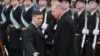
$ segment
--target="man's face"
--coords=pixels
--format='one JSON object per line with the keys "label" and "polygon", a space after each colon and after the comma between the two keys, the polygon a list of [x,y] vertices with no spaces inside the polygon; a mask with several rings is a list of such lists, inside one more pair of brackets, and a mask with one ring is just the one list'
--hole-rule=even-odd
{"label": "man's face", "polygon": [[58,14],[60,14],[60,10],[53,7],[51,8],[52,14],[55,18],[55,19],[59,19],[60,15]]}
{"label": "man's face", "polygon": [[65,1],[62,1],[62,5],[63,5],[65,9],[69,8],[70,5],[69,2]]}
{"label": "man's face", "polygon": [[80,9],[84,7],[84,3],[80,1],[77,1],[76,6],[77,9]]}
{"label": "man's face", "polygon": [[51,0],[50,4],[51,2],[51,6],[53,6],[53,3],[54,5],[57,0]]}
{"label": "man's face", "polygon": [[17,0],[11,0],[11,4],[14,6],[15,6],[20,2]]}
{"label": "man's face", "polygon": [[25,6],[30,6],[32,3],[32,1],[30,0],[25,0],[24,3]]}
{"label": "man's face", "polygon": [[5,0],[3,1],[7,4],[10,3],[10,0]]}
{"label": "man's face", "polygon": [[37,15],[33,17],[32,16],[32,20],[37,26],[41,26],[43,19],[43,15]]}
{"label": "man's face", "polygon": [[39,6],[45,6],[46,4],[46,0],[39,0]]}
{"label": "man's face", "polygon": [[94,1],[90,1],[89,4],[89,9],[92,10],[96,8],[96,3]]}

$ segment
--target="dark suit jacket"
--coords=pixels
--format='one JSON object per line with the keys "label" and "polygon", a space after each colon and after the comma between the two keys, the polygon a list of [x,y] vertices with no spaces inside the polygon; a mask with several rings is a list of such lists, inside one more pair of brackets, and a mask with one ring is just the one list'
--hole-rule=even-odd
{"label": "dark suit jacket", "polygon": [[65,12],[71,15],[72,15],[72,14],[71,10],[67,10],[69,11],[67,11]]}
{"label": "dark suit jacket", "polygon": [[41,54],[38,56],[45,56],[45,40],[43,36],[43,35],[40,34],[38,30],[34,25],[35,24],[30,23],[30,24],[24,34],[23,40],[24,42],[25,48],[27,55],[25,56],[32,56],[34,52],[39,52]]}
{"label": "dark suit jacket", "polygon": [[69,14],[65,13],[63,15],[58,22],[57,27],[54,38],[55,38],[54,41],[53,55],[54,56],[77,56],[77,51],[76,44],[75,35],[75,31],[74,27],[75,29],[74,24]]}
{"label": "dark suit jacket", "polygon": [[85,12],[84,11],[78,16],[77,17],[78,13],[75,13],[74,16],[74,20],[76,31],[76,33],[81,34],[82,34],[82,30],[84,26],[85,16]]}

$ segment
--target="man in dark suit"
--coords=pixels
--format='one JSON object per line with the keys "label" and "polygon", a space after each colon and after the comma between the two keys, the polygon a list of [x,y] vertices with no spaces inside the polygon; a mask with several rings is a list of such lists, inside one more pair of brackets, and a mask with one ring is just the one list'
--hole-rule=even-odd
{"label": "man in dark suit", "polygon": [[77,39],[77,45],[79,56],[81,56],[81,48],[82,36],[82,30],[84,26],[85,17],[85,13],[84,8],[84,6],[85,8],[84,3],[85,5],[84,0],[77,0],[76,3],[76,7],[77,11],[74,15],[74,19],[75,27],[76,31],[75,36]]}
{"label": "man in dark suit", "polygon": [[34,11],[32,17],[32,21],[29,25],[24,34],[24,38],[23,39],[25,47],[26,55],[27,56],[45,56],[45,39],[39,27],[40,26],[41,26],[43,20],[43,16],[41,12],[39,11]]}
{"label": "man in dark suit", "polygon": [[77,49],[76,45],[75,32],[75,30],[74,23],[72,19],[71,20],[71,16],[68,16],[70,15],[66,13],[64,8],[62,4],[59,2],[56,3],[51,7],[52,13],[57,21],[57,25],[55,27],[56,31],[54,37],[54,41],[53,52],[52,56],[77,56],[77,50],[76,47]]}

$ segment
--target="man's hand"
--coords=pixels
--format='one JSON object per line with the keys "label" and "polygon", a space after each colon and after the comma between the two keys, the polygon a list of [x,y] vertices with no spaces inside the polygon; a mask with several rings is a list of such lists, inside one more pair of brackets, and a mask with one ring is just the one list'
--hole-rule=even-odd
{"label": "man's hand", "polygon": [[33,55],[34,56],[39,56],[39,53],[38,52],[34,52]]}

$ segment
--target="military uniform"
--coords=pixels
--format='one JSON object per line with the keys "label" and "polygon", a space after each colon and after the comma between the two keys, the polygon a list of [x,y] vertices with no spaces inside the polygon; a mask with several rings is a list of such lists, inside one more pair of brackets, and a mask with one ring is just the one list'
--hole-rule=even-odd
{"label": "military uniform", "polygon": [[77,46],[79,55],[81,55],[81,46],[82,38],[83,34],[82,36],[82,30],[84,26],[85,14],[85,12],[83,10],[79,16],[78,13],[75,13],[74,19],[76,31],[76,34],[75,34],[77,41]]}
{"label": "military uniform", "polygon": [[[5,6],[2,8],[2,12],[1,12],[1,21],[0,21],[0,36],[2,38],[2,41],[3,41],[3,45],[5,45],[9,53],[9,45],[8,44],[9,42],[8,41],[9,39],[8,39],[8,31],[7,31],[7,27],[9,23],[9,19],[11,18],[9,16],[10,15],[10,11],[11,11],[12,7],[11,5],[7,5],[7,6]],[[8,6],[8,7],[7,7]]]}
{"label": "military uniform", "polygon": [[21,39],[20,41],[21,33],[20,26],[20,22],[21,18],[20,20],[21,12],[22,11],[20,7],[21,6],[17,6],[14,10],[14,7],[10,12],[10,22],[8,28],[9,26],[9,42],[10,52],[10,56],[22,56],[21,45]]}

